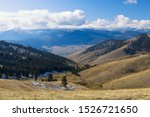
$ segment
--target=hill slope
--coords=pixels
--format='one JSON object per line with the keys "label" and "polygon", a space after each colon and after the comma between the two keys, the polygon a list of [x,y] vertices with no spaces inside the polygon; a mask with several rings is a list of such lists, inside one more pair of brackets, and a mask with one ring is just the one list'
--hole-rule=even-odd
{"label": "hill slope", "polygon": [[150,69],[146,70],[139,72],[129,75],[128,75],[124,77],[118,78],[120,79],[113,80],[104,84],[103,85],[103,89],[124,89],[139,88],[149,88],[150,86],[150,76],[149,78],[150,74]]}
{"label": "hill slope", "polygon": [[[93,87],[101,89],[101,88],[108,89],[117,88],[115,89],[124,88],[137,88],[150,87],[150,85],[148,84],[143,84],[146,82],[150,81],[150,79],[147,73],[150,71],[144,71],[150,69],[150,55],[148,54],[144,54],[146,55],[142,55],[134,56],[120,60],[109,62],[106,63],[89,69],[81,72],[81,76],[86,83],[88,83],[89,88],[90,87]],[[140,75],[139,76],[139,77],[136,76]],[[138,81],[138,85],[137,83]]]}
{"label": "hill slope", "polygon": [[21,75],[21,74],[27,76],[31,73],[32,74],[38,74],[43,73],[49,71],[54,71],[54,70],[58,71],[71,70],[74,63],[71,61],[65,58],[52,54],[48,52],[42,51],[29,47],[25,47],[21,45],[14,44],[5,42],[4,41],[0,41],[0,74],[4,73],[10,75],[16,74]]}
{"label": "hill slope", "polygon": [[146,34],[142,34],[142,35],[132,38],[128,40],[111,40],[103,42],[97,45],[91,47],[82,52],[76,53],[69,56],[71,57],[68,57],[76,62],[84,64],[97,64],[104,63],[110,61],[121,59],[125,57],[130,57],[128,56],[141,53],[145,53],[150,52],[150,36]]}
{"label": "hill slope", "polygon": [[0,79],[0,90],[4,90],[15,91],[34,91],[38,90],[38,88],[32,85],[31,81],[26,81],[14,80],[10,80]]}
{"label": "hill slope", "polygon": [[[122,49],[127,46],[124,46],[128,43],[126,41],[122,40],[107,40],[109,41],[105,41],[99,44],[88,48],[84,51],[72,54],[69,57],[70,59],[75,61],[76,62],[84,64],[90,63],[91,64],[97,64],[102,63],[105,59],[105,61],[110,59],[110,58],[112,59],[114,55],[114,58],[118,58],[124,56],[122,55],[126,55],[122,50]],[[121,47],[124,47],[120,49],[117,49]]]}

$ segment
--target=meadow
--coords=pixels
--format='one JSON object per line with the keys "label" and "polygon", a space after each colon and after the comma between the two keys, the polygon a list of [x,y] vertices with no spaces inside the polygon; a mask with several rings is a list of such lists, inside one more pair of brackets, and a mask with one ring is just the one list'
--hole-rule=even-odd
{"label": "meadow", "polygon": [[[0,99],[3,100],[142,100],[140,99],[149,100],[150,98],[150,88],[131,89],[110,90],[99,90],[87,89],[83,88],[76,90],[72,91],[60,90],[53,90],[35,87],[31,85],[31,81],[25,81],[7,80],[9,81],[4,80],[0,80]],[[11,86],[14,85],[14,87]]]}

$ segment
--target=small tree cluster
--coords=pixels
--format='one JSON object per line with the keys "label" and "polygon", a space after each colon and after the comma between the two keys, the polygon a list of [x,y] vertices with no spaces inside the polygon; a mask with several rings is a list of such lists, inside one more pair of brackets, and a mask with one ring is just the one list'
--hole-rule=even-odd
{"label": "small tree cluster", "polygon": [[49,82],[53,81],[57,81],[58,80],[54,78],[52,74],[50,74],[49,73],[48,78],[43,78],[42,81],[46,81]]}
{"label": "small tree cluster", "polygon": [[88,64],[80,66],[81,65],[77,64],[73,67],[75,68],[72,70],[72,74],[77,75],[75,76],[80,76],[79,72],[80,72],[87,69],[91,68],[92,67]]}

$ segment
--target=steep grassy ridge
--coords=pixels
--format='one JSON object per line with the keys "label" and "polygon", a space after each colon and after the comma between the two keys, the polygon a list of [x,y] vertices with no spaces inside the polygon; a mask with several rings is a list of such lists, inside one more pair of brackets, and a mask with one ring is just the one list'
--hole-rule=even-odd
{"label": "steep grassy ridge", "polygon": [[[117,81],[117,80],[127,76],[128,77],[130,75],[134,75],[131,77],[134,77],[138,79],[134,74],[144,71],[150,68],[150,55],[148,54],[144,54],[146,55],[139,55],[132,57],[126,58],[124,59],[111,62],[110,62],[100,65],[97,66],[84,71],[83,71],[80,73],[84,81],[88,83],[89,85],[89,87],[103,88],[103,84],[115,80]],[[135,82],[130,81],[130,78],[127,78],[128,82],[132,82],[132,84],[137,83]],[[140,85],[135,87],[148,87],[147,85],[145,86]],[[133,87],[129,86],[125,86],[128,88]],[[144,78],[148,79],[146,77],[142,77],[144,80]],[[109,88],[111,89],[111,85]],[[140,80],[139,81],[140,83]],[[116,85],[117,87],[117,84]]]}

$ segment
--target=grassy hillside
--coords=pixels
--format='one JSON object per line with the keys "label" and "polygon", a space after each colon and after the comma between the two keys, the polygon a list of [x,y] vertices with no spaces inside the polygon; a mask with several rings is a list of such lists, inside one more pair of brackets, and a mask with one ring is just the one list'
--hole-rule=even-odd
{"label": "grassy hillside", "polygon": [[127,42],[119,40],[108,40],[110,41],[106,41],[94,46],[90,47],[84,51],[71,54],[71,55],[68,57],[72,60],[78,63],[85,64],[98,64],[106,62],[110,60],[112,60],[124,57],[125,56],[127,56],[127,54],[122,50],[128,46],[124,44],[128,43]]}
{"label": "grassy hillside", "polygon": [[35,87],[30,83],[28,83],[32,81],[24,81],[14,80],[10,80],[0,79],[0,87],[1,91],[4,90],[8,90],[23,91],[34,91],[38,89],[39,88]]}
{"label": "grassy hillside", "polygon": [[112,40],[106,41],[94,46],[90,47],[83,51],[78,53],[75,53],[69,56],[69,58],[78,63],[85,64],[92,64],[96,65],[108,62],[109,61],[111,61],[121,59],[125,57],[130,57],[128,56],[142,53],[149,53],[150,51],[150,36],[146,34],[142,34],[142,35],[129,39],[124,41],[125,40],[119,41],[121,40]]}
{"label": "grassy hillside", "polygon": [[70,83],[81,83],[82,81],[82,79],[78,76],[74,75],[69,72],[65,72],[67,73],[58,73],[54,75],[54,78],[58,80],[58,81],[62,81],[61,80],[63,76],[67,76],[67,81]]}
{"label": "grassy hillside", "polygon": [[0,80],[0,98],[1,100],[5,99],[10,100],[10,99],[17,100],[40,100],[66,100],[70,99],[77,100],[105,100],[103,99],[108,100],[112,99],[117,100],[117,99],[121,100],[124,99],[128,100],[135,99],[150,99],[150,88],[140,89],[113,90],[98,90],[82,89],[73,91],[69,91],[59,90],[57,91],[48,89],[38,88],[31,85],[31,81],[25,81],[7,80]]}
{"label": "grassy hillside", "polygon": [[[89,85],[87,86],[100,89],[104,88],[111,89],[115,87],[116,88],[124,88],[122,87],[131,88],[137,88],[150,87],[150,85],[140,84],[142,78],[143,82],[142,83],[148,80],[147,76],[148,78],[147,72],[143,72],[144,75],[139,79],[137,76],[137,73],[142,74],[142,71],[144,71],[150,69],[150,55],[148,54],[144,54],[146,55],[140,55],[134,56],[127,58],[126,58],[119,60],[110,62],[100,65],[97,66],[81,72],[82,73],[80,73],[84,81],[88,83]],[[106,83],[110,82],[112,85],[116,85],[115,86],[111,86],[111,85]],[[124,85],[120,84],[123,82],[127,82]],[[132,83],[132,79],[130,77],[134,78],[134,80]],[[123,81],[121,80],[124,76],[125,77]],[[127,81],[128,83],[129,81],[131,85],[128,85]],[[104,82],[106,84],[103,86]],[[120,82],[118,80],[119,78]],[[115,83],[117,82],[118,84]],[[136,83],[135,81],[136,79]],[[138,85],[137,83],[138,81]]]}
{"label": "grassy hillside", "polygon": [[143,88],[150,87],[150,76],[149,78],[150,74],[150,69],[143,71],[129,75],[115,80],[113,80],[104,84],[103,87],[103,89],[127,89],[131,88],[129,89],[134,88]]}
{"label": "grassy hillside", "polygon": [[95,65],[97,65],[105,63],[116,60],[122,59],[126,57],[130,57],[130,55],[127,55],[124,51],[124,49],[128,46],[127,45],[120,47],[120,48],[108,53],[101,56],[96,59],[95,60],[90,62],[90,64]]}

